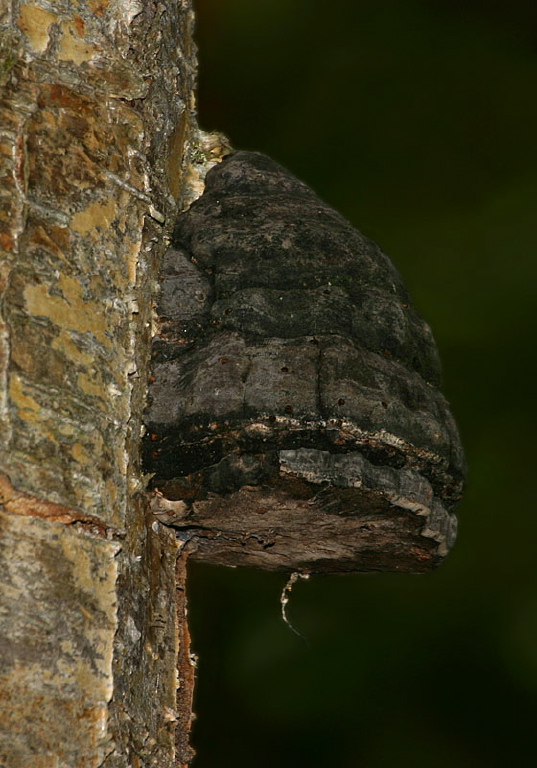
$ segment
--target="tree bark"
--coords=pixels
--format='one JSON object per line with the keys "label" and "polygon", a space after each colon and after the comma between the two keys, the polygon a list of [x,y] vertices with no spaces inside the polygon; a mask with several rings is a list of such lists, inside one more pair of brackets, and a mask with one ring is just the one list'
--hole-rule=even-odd
{"label": "tree bark", "polygon": [[[25,765],[58,767],[184,765],[192,757],[188,743],[193,675],[188,654],[188,635],[184,621],[184,548],[176,571],[178,547],[174,533],[156,521],[148,511],[139,455],[157,272],[176,213],[196,194],[195,180],[207,157],[194,119],[195,55],[192,43],[193,14],[190,0],[168,3],[84,0],[76,5],[9,2],[0,9],[0,276],[2,293],[0,335],[0,578],[1,718],[0,763],[7,768]],[[177,681],[177,653],[182,654]]]}
{"label": "tree bark", "polygon": [[[165,261],[176,216],[203,193],[205,173],[228,151],[222,137],[200,134],[194,117],[195,59],[191,0],[165,4],[138,0],[81,0],[76,5],[14,1],[0,8],[0,574],[0,698],[0,763],[3,767],[186,767],[194,756],[189,744],[194,678],[186,619],[186,561],[189,554],[212,563],[261,567],[303,574],[387,570],[421,572],[438,564],[453,543],[456,522],[452,510],[461,493],[464,463],[455,425],[437,386],[436,350],[426,325],[416,316],[388,258],[290,174],[264,157],[239,152],[210,176],[203,199],[182,218]],[[154,365],[144,477],[140,452],[153,335]],[[145,487],[154,473],[150,508]]]}

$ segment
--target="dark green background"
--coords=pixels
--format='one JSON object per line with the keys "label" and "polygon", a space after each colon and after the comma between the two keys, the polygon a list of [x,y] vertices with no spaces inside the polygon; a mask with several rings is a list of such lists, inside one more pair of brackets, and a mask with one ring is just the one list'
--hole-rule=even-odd
{"label": "dark green background", "polygon": [[469,462],[467,494],[460,508],[460,541],[443,567],[429,576],[360,576],[315,578],[294,587],[289,616],[307,639],[306,644],[282,623],[278,607],[283,577],[259,572],[191,566],[190,605],[195,650],[199,655],[195,737],[198,768],[359,768],[500,768],[533,764],[537,713],[537,539],[535,375],[537,140],[537,53],[534,2],[463,0],[197,0],[200,59],[200,118],[204,129],[224,131],[236,148],[260,149],[284,164],[385,249],[404,276],[416,304],[433,328],[444,362],[444,389],[459,423]]}

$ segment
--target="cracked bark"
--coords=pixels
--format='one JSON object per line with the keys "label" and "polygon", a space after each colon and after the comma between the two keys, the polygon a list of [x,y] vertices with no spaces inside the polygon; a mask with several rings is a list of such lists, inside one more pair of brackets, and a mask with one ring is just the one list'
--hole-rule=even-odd
{"label": "cracked bark", "polygon": [[[11,768],[27,765],[60,767],[182,765],[190,760],[187,734],[192,706],[184,597],[184,549],[177,565],[179,548],[174,533],[156,521],[148,509],[139,458],[141,415],[145,399],[156,274],[177,210],[196,195],[195,187],[209,150],[196,128],[193,110],[196,65],[192,41],[193,16],[190,0],[163,5],[117,1],[65,5],[7,2],[0,16],[0,525],[1,765]],[[178,702],[176,663],[178,651],[183,663]]]}

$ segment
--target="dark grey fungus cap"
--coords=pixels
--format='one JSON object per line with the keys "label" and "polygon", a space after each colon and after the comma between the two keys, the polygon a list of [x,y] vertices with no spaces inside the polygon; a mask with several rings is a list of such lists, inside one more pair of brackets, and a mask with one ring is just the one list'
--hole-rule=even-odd
{"label": "dark grey fungus cap", "polygon": [[380,571],[424,572],[439,563],[454,542],[456,527],[454,508],[462,494],[464,458],[456,426],[440,389],[440,364],[430,329],[415,311],[398,272],[380,248],[319,199],[314,192],[266,155],[237,151],[207,173],[205,193],[177,221],[172,245],[163,262],[159,307],[159,331],[153,342],[152,379],[145,421],[144,463],[153,476],[153,509],[160,519],[196,536],[199,545],[194,557],[213,563],[254,566],[272,570],[329,573]]}

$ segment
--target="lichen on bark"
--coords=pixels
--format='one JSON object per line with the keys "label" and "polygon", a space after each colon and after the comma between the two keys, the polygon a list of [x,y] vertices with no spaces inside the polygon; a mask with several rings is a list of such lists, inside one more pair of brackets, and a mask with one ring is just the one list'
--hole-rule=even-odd
{"label": "lichen on bark", "polygon": [[[194,118],[195,54],[192,39],[193,13],[190,0],[169,5],[85,0],[79,3],[9,3],[0,19],[0,311],[0,462],[3,542],[18,541],[22,549],[3,547],[1,571],[10,588],[3,590],[0,635],[14,662],[0,670],[0,693],[8,698],[11,717],[0,725],[3,765],[33,764],[63,766],[174,765],[176,717],[175,537],[148,513],[138,455],[158,266],[177,212],[187,196],[183,170],[189,166],[189,147],[198,137]],[[10,734],[17,715],[33,718],[33,727]],[[37,713],[30,690],[40,676],[44,691]],[[82,590],[75,587],[89,568],[92,577]],[[80,660],[72,650],[82,643],[87,651]],[[47,639],[36,640],[35,632],[46,625]],[[49,674],[47,663],[53,657],[57,672]]]}

